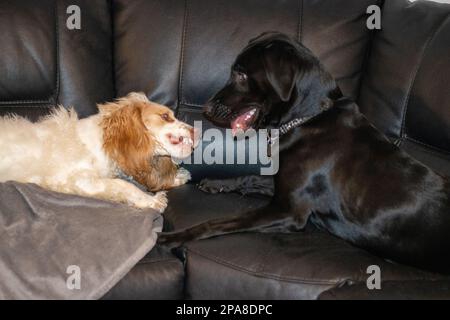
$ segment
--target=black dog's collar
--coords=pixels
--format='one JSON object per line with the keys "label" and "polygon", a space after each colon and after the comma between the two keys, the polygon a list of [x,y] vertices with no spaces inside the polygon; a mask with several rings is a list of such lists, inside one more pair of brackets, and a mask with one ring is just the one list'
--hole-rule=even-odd
{"label": "black dog's collar", "polygon": [[279,127],[279,134],[275,137],[268,136],[268,143],[269,145],[273,145],[280,137],[286,134],[296,128],[318,116],[329,109],[331,107],[329,105],[325,106],[324,106],[320,112],[314,115],[297,118],[295,118],[287,123],[283,124]]}
{"label": "black dog's collar", "polygon": [[316,116],[310,116],[308,117],[296,118],[280,126],[279,131],[279,137],[298,127],[304,123]]}
{"label": "black dog's collar", "polygon": [[269,157],[271,154],[271,146],[284,135],[296,128],[307,122],[311,119],[318,115],[313,116],[297,118],[296,118],[284,124],[279,127],[279,134],[274,137],[271,136],[270,132],[269,130],[269,134],[267,137],[268,147],[268,151]]}

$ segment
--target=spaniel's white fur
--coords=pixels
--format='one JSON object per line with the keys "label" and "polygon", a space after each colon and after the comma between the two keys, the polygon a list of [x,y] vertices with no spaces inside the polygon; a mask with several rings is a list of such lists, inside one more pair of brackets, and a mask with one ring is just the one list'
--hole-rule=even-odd
{"label": "spaniel's white fur", "polygon": [[185,183],[189,180],[190,176],[186,170],[178,169],[171,157],[182,158],[189,156],[198,141],[198,135],[193,128],[175,118],[171,110],[164,106],[150,102],[143,93],[131,93],[126,97],[111,103],[99,105],[99,114],[80,120],[73,109],[67,110],[62,107],[58,108],[49,116],[36,123],[32,123],[24,118],[12,116],[0,118],[0,182],[11,180],[27,183],[34,183],[54,191],[93,197],[125,203],[141,208],[153,208],[162,212],[167,204],[167,199],[164,191],[157,192],[154,196],[142,191],[134,185],[117,177],[122,173],[129,175],[152,191],[166,190]]}

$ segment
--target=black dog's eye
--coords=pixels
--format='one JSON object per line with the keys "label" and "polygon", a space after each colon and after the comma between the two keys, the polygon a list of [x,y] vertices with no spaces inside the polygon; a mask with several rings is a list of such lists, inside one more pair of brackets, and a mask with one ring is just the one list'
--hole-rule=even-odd
{"label": "black dog's eye", "polygon": [[241,72],[237,72],[237,79],[239,82],[243,82],[247,81],[248,77],[245,73]]}

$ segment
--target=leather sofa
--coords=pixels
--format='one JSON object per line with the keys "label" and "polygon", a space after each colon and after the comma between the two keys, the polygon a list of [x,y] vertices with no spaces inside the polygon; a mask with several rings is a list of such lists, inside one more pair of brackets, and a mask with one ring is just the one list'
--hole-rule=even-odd
{"label": "leather sofa", "polygon": [[[15,113],[34,120],[47,113],[58,104],[75,107],[82,118],[96,112],[96,103],[107,101],[132,91],[144,91],[150,99],[172,107],[180,119],[189,122],[202,119],[201,106],[227,79],[231,62],[248,40],[265,31],[277,30],[298,38],[315,53],[337,80],[344,94],[357,101],[363,113],[398,146],[443,175],[450,174],[450,5],[426,1],[388,0],[69,0],[0,0],[0,114]],[[308,225],[304,232],[289,235],[248,233],[231,235],[190,243],[174,253],[157,246],[121,280],[104,298],[111,299],[404,299],[450,298],[450,278],[386,261]],[[181,229],[215,217],[221,217],[264,205],[268,199],[234,194],[207,195],[197,189],[194,183],[205,176],[223,177],[256,173],[256,166],[191,165],[194,182],[169,192],[169,206],[164,215],[167,230]],[[368,6],[376,4],[382,9],[382,30],[369,30],[366,25]],[[379,265],[381,272],[381,289],[369,290],[366,284],[369,265]],[[67,29],[68,8],[72,4],[81,8],[81,29]]]}

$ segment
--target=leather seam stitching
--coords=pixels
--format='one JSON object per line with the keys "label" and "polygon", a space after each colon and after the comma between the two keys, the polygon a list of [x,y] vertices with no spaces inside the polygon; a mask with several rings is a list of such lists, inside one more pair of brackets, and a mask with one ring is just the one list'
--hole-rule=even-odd
{"label": "leather seam stitching", "polygon": [[60,35],[59,28],[59,24],[58,5],[58,1],[55,1],[55,25],[56,31],[55,29],[56,39],[55,61],[56,65],[56,80],[54,97],[54,104],[57,105],[59,100],[60,88],[60,57],[59,59],[60,53],[60,43],[59,39]]}
{"label": "leather seam stitching", "polygon": [[183,26],[182,36],[181,43],[181,50],[179,68],[179,80],[178,97],[177,102],[176,115],[178,115],[179,109],[181,104],[183,104],[184,98],[184,70],[185,50],[188,30],[189,8],[189,4],[188,0],[185,0],[185,8]]}
{"label": "leather seam stitching", "polygon": [[116,9],[115,5],[112,0],[109,0],[108,3],[109,10],[111,14],[110,15],[109,20],[110,18],[110,26],[111,28],[110,33],[111,37],[110,41],[111,49],[111,66],[113,97],[117,97],[117,81],[116,56],[116,21]]}
{"label": "leather seam stitching", "polygon": [[181,106],[190,107],[202,107],[202,105],[194,103],[182,103]]}
{"label": "leather seam stitching", "polygon": [[400,137],[403,137],[405,135],[406,119],[407,112],[412,90],[419,72],[422,66],[423,60],[430,44],[435,37],[439,32],[444,25],[450,15],[447,15],[438,25],[434,31],[429,35],[425,43],[418,63],[412,75],[410,83],[408,89],[408,93],[402,109],[403,109],[402,116],[402,124],[400,133]]}
{"label": "leather seam stitching", "polygon": [[442,156],[442,154],[449,155],[450,155],[450,152],[433,146],[415,139],[408,136],[405,136],[401,139],[412,141],[410,142],[416,143],[424,147],[430,148],[433,150],[426,150],[426,152]]}
{"label": "leather seam stitching", "polygon": [[[353,77],[357,75],[359,73],[360,77],[356,94],[358,100],[360,99],[363,83],[366,77],[367,71],[369,69],[370,61],[370,57],[373,50],[375,39],[376,31],[380,31],[375,29],[376,30],[369,30],[368,41],[366,45],[363,61],[362,62],[359,71],[353,75]],[[375,3],[380,7],[384,7],[384,0],[379,0]],[[366,22],[367,20],[367,12],[366,14]],[[382,10],[381,15],[383,15],[383,11]],[[340,79],[336,79],[337,82]]]}
{"label": "leather seam stitching", "polygon": [[2,106],[6,106],[18,104],[53,104],[52,97],[53,99],[53,95],[49,100],[4,100],[0,101],[0,105]]}
{"label": "leather seam stitching", "polygon": [[303,29],[303,19],[304,1],[302,0],[300,0],[299,3],[298,23],[297,28],[297,38],[300,43],[302,41]]}
{"label": "leather seam stitching", "polygon": [[246,273],[257,277],[266,278],[274,280],[289,282],[293,282],[300,283],[316,285],[335,285],[341,283],[343,279],[334,281],[328,280],[310,280],[302,278],[297,278],[279,277],[262,272],[256,273],[258,272],[251,271],[239,266],[232,263],[226,262],[216,257],[211,257],[207,256],[189,248],[187,248],[187,252],[188,251],[201,257],[208,260],[213,261],[220,264],[224,266],[230,267],[234,270]]}
{"label": "leather seam stitching", "polygon": [[[55,105],[51,104],[47,104],[45,105],[22,105],[6,106],[0,107],[0,111],[1,110],[7,114],[14,115],[18,113],[16,112],[22,111],[25,109],[31,109],[36,110],[41,109],[39,110],[48,109],[53,109]],[[13,108],[16,110],[6,111],[4,110],[9,108]]]}
{"label": "leather seam stitching", "polygon": [[54,105],[57,103],[59,95],[59,67],[60,69],[59,62],[59,39],[58,6],[58,1],[54,1],[55,5],[54,11],[55,17],[55,23],[54,27],[55,35],[55,53],[54,62],[56,70],[55,71],[55,84],[54,91],[50,97],[46,100],[40,99],[34,99],[12,100],[0,100],[0,106],[6,106],[18,104],[50,104]]}
{"label": "leather seam stitching", "polygon": [[187,100],[182,100],[181,102],[180,100],[180,105],[194,106],[199,107],[203,107],[203,105],[198,103],[186,101]]}
{"label": "leather seam stitching", "polygon": [[[203,258],[220,264],[231,268],[237,271],[239,271],[255,276],[263,278],[267,278],[273,280],[295,283],[301,283],[315,285],[338,285],[342,283],[350,280],[353,284],[364,283],[364,281],[359,279],[354,280],[347,277],[335,280],[312,280],[303,278],[299,278],[279,277],[262,272],[257,273],[246,269],[242,267],[222,260],[216,257],[211,257],[207,256],[189,248],[186,248],[186,250]],[[440,279],[436,280],[420,277],[412,279],[389,279],[383,281],[396,281],[394,282],[403,281],[440,281]]]}

